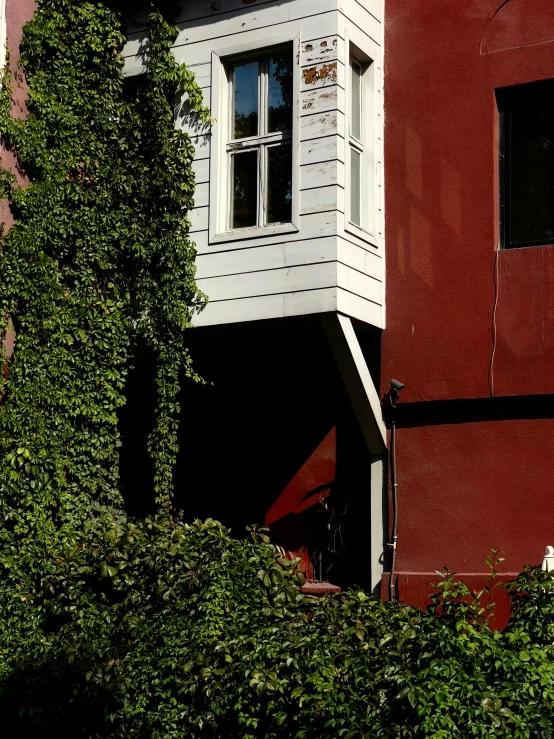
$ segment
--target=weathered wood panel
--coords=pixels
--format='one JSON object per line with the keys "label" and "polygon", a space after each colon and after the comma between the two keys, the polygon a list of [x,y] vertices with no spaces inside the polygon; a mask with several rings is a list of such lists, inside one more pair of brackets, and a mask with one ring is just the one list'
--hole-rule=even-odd
{"label": "weathered wood panel", "polygon": [[335,34],[321,38],[302,42],[300,52],[300,65],[304,67],[310,65],[325,63],[330,61],[344,58],[344,39]]}
{"label": "weathered wood panel", "polygon": [[205,182],[201,184],[197,183],[194,196],[194,203],[196,209],[201,207],[208,206],[209,202],[209,182]]}
{"label": "weathered wood panel", "polygon": [[351,317],[356,318],[361,321],[380,328],[384,328],[384,316],[382,306],[339,288],[337,291],[337,310],[342,313]]}
{"label": "weathered wood panel", "polygon": [[372,277],[377,280],[382,281],[383,277],[383,266],[381,257],[379,253],[375,251],[370,251],[346,241],[339,236],[337,246],[337,258],[339,262],[356,270]]}
{"label": "weathered wood panel", "polygon": [[225,300],[232,300],[241,298],[330,287],[335,287],[337,283],[337,262],[324,262],[319,264],[245,273],[207,278],[198,280],[198,287],[214,301]]}
{"label": "weathered wood panel", "polygon": [[342,61],[337,60],[304,67],[301,70],[301,76],[300,91],[303,92],[329,86],[338,85],[344,89],[346,84],[345,75],[345,67]]}
{"label": "weathered wood panel", "polygon": [[207,183],[209,180],[209,173],[210,169],[208,157],[203,159],[195,159],[192,163],[192,168],[194,173],[197,186],[202,183]]}
{"label": "weathered wood panel", "polygon": [[210,87],[211,83],[211,64],[209,61],[208,63],[200,64],[192,66],[189,65],[189,70],[194,73],[197,84],[202,88],[206,87]]}
{"label": "weathered wood panel", "polygon": [[[300,79],[299,166],[299,231],[210,244],[208,230],[211,138],[209,128],[199,129],[196,120],[182,116],[177,125],[188,132],[196,148],[193,166],[197,184],[194,209],[190,211],[191,238],[197,245],[197,276],[199,287],[209,295],[210,303],[193,322],[199,326],[340,310],[359,319],[381,327],[383,262],[380,249],[363,238],[344,231],[345,188],[348,178],[345,171],[346,95],[348,55],[346,37],[376,60],[375,75],[377,109],[376,170],[382,160],[381,73],[379,44],[383,35],[380,20],[381,0],[230,0],[192,0],[184,5],[174,54],[190,67],[203,91],[206,104],[212,103],[212,51],[225,56],[238,44],[264,49],[276,39],[301,37],[296,69]],[[147,46],[146,34],[138,32],[131,38],[126,48],[126,74],[143,70],[143,55]]]}
{"label": "weathered wood panel", "polygon": [[381,292],[382,286],[380,281],[353,269],[339,262],[337,265],[337,283],[340,288],[380,305],[381,303]]}
{"label": "weathered wood panel", "polygon": [[337,257],[337,241],[335,237],[279,243],[263,246],[254,246],[250,248],[202,254],[197,257],[197,278],[201,279],[247,272],[253,272],[327,262],[335,262]]}
{"label": "weathered wood panel", "polygon": [[305,141],[311,139],[337,135],[344,138],[345,130],[345,115],[340,111],[330,111],[325,113],[308,115],[301,117],[300,122],[300,140]]}
{"label": "weathered wood panel", "polygon": [[[302,25],[303,35],[322,38],[336,33],[336,22],[335,18],[336,0],[301,0],[301,2],[267,3],[255,9],[244,5],[241,9],[231,13],[214,14],[207,23],[207,18],[198,18],[186,23],[179,23],[180,31],[174,46],[176,50],[183,46],[198,45],[194,59],[189,57],[188,64],[195,64],[209,61],[214,39],[229,38],[232,44],[249,32],[256,31],[255,40],[258,45],[260,38],[260,31],[280,27],[282,32],[284,24],[308,19],[308,23]],[[147,34],[140,31],[135,34],[131,34],[124,50],[124,56],[135,56],[143,52],[148,42]],[[271,33],[266,33],[266,38],[271,43]],[[312,33],[306,34],[307,27],[312,29]]]}
{"label": "weathered wood panel", "polygon": [[345,113],[345,93],[344,89],[336,85],[326,87],[313,90],[308,90],[301,93],[300,111],[302,116],[306,115],[322,113],[334,110],[339,110]]}
{"label": "weathered wood panel", "polygon": [[257,320],[264,320],[293,316],[324,313],[337,310],[337,287],[312,290],[223,301],[210,302],[201,313],[196,315],[193,320],[193,325],[198,326],[218,325]]}
{"label": "weathered wood panel", "polygon": [[190,231],[192,233],[199,231],[207,230],[208,226],[208,207],[197,207],[190,210],[188,214],[191,222],[191,226]]}
{"label": "weathered wood panel", "polygon": [[330,185],[330,186],[314,188],[306,190],[300,191],[300,214],[319,213],[329,211],[335,211],[344,212],[344,189],[336,185]]}
{"label": "weathered wood panel", "polygon": [[[177,20],[179,25],[189,23],[194,20],[204,20],[207,24],[216,16],[234,13],[245,8],[246,3],[242,0],[219,0],[219,2],[214,2],[214,0],[196,0],[184,3]],[[279,0],[249,0],[248,5],[257,10],[266,5],[279,3]]]}
{"label": "weathered wood panel", "polygon": [[314,164],[333,160],[337,160],[344,163],[344,140],[332,135],[327,137],[318,139],[310,139],[300,143],[300,165]]}
{"label": "weathered wood panel", "polygon": [[332,185],[338,185],[344,188],[344,164],[337,160],[332,160],[311,164],[307,164],[300,167],[300,189],[303,190]]}

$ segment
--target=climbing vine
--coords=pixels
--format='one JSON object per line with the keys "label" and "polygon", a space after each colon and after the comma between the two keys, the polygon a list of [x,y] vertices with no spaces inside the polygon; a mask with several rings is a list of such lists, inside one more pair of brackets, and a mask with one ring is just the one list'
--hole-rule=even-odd
{"label": "climbing vine", "polygon": [[173,467],[176,459],[180,377],[184,374],[195,378],[183,333],[190,324],[191,311],[203,301],[195,283],[194,246],[189,239],[187,211],[193,203],[194,181],[191,165],[194,150],[188,135],[175,127],[175,99],[185,100],[188,110],[205,119],[200,92],[191,73],[175,61],[170,49],[178,33],[154,2],[149,6],[147,72],[125,86],[123,74],[123,11],[105,3],[74,0],[40,0],[34,19],[26,25],[21,52],[22,66],[29,89],[27,117],[23,120],[11,116],[10,73],[3,88],[0,128],[4,142],[15,151],[29,185],[18,186],[12,173],[3,172],[4,192],[15,214],[17,224],[3,235],[0,250],[0,312],[3,334],[13,325],[16,338],[15,350],[0,381],[1,516],[6,526],[24,535],[33,529],[85,521],[94,505],[122,506],[118,482],[118,445],[117,410],[125,402],[123,390],[137,340],[146,341],[157,358],[157,413],[148,445],[155,469],[153,485],[158,507],[171,506]]}

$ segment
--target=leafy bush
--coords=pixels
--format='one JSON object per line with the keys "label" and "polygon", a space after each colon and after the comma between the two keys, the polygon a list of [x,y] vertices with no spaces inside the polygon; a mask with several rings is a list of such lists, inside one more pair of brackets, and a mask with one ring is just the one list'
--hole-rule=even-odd
{"label": "leafy bush", "polygon": [[303,578],[292,563],[255,528],[251,539],[235,540],[215,521],[188,523],[154,519],[141,523],[99,515],[74,537],[58,536],[3,556],[0,598],[0,709],[4,728],[21,737],[143,738],[210,737],[329,739],[337,737],[552,737],[554,686],[553,648],[546,635],[554,626],[551,604],[553,577],[530,569],[512,587],[516,612],[504,633],[493,632],[472,606],[464,605],[464,587],[449,576],[441,583],[428,614],[408,606],[386,603],[357,589],[344,594],[320,599],[302,595],[298,587]]}

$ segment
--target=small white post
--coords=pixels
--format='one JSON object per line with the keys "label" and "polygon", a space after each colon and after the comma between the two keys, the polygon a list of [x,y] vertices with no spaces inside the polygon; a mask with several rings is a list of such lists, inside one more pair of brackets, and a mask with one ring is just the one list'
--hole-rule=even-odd
{"label": "small white post", "polygon": [[554,571],[554,546],[547,546],[546,549],[545,555],[542,562],[542,570],[547,572]]}

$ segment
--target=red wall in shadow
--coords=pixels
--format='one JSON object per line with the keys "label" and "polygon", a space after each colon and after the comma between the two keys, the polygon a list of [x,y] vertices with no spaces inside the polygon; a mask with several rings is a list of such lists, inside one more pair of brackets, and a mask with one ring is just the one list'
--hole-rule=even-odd
{"label": "red wall in shadow", "polygon": [[[388,0],[386,4],[385,69],[386,136],[385,141],[387,285],[387,326],[383,340],[382,393],[393,376],[406,384],[399,405],[417,403],[407,424],[398,431],[399,535],[397,559],[400,592],[409,600],[423,605],[431,573],[446,565],[465,573],[480,573],[490,545],[504,549],[506,572],[516,573],[524,564],[541,562],[545,546],[554,542],[553,485],[550,460],[554,451],[554,423],[548,399],[542,411],[524,405],[520,412],[482,413],[475,399],[494,397],[493,408],[504,408],[502,398],[552,394],[552,368],[554,364],[554,246],[499,251],[498,118],[494,89],[554,77],[554,10],[542,0],[488,0],[460,0],[446,5],[442,0]],[[464,418],[449,416],[448,401],[466,399]],[[428,401],[447,401],[439,418],[433,418]]]}
{"label": "red wall in shadow", "polygon": [[[370,559],[370,458],[318,319],[289,319],[280,321],[190,331],[191,352],[198,372],[209,382],[203,386],[184,379],[181,403],[180,449],[176,475],[175,507],[184,509],[185,520],[211,517],[222,521],[237,536],[245,535],[245,526],[253,523],[270,525],[273,541],[290,553],[301,557],[308,574],[312,575],[310,556],[319,548],[323,548],[323,575],[342,586],[368,583]],[[122,412],[122,437],[121,464],[124,496],[130,512],[142,515],[152,510],[153,502],[140,496],[152,474],[146,451],[146,438],[153,424],[154,373],[151,361],[147,356],[139,357],[126,390],[128,405]]]}

